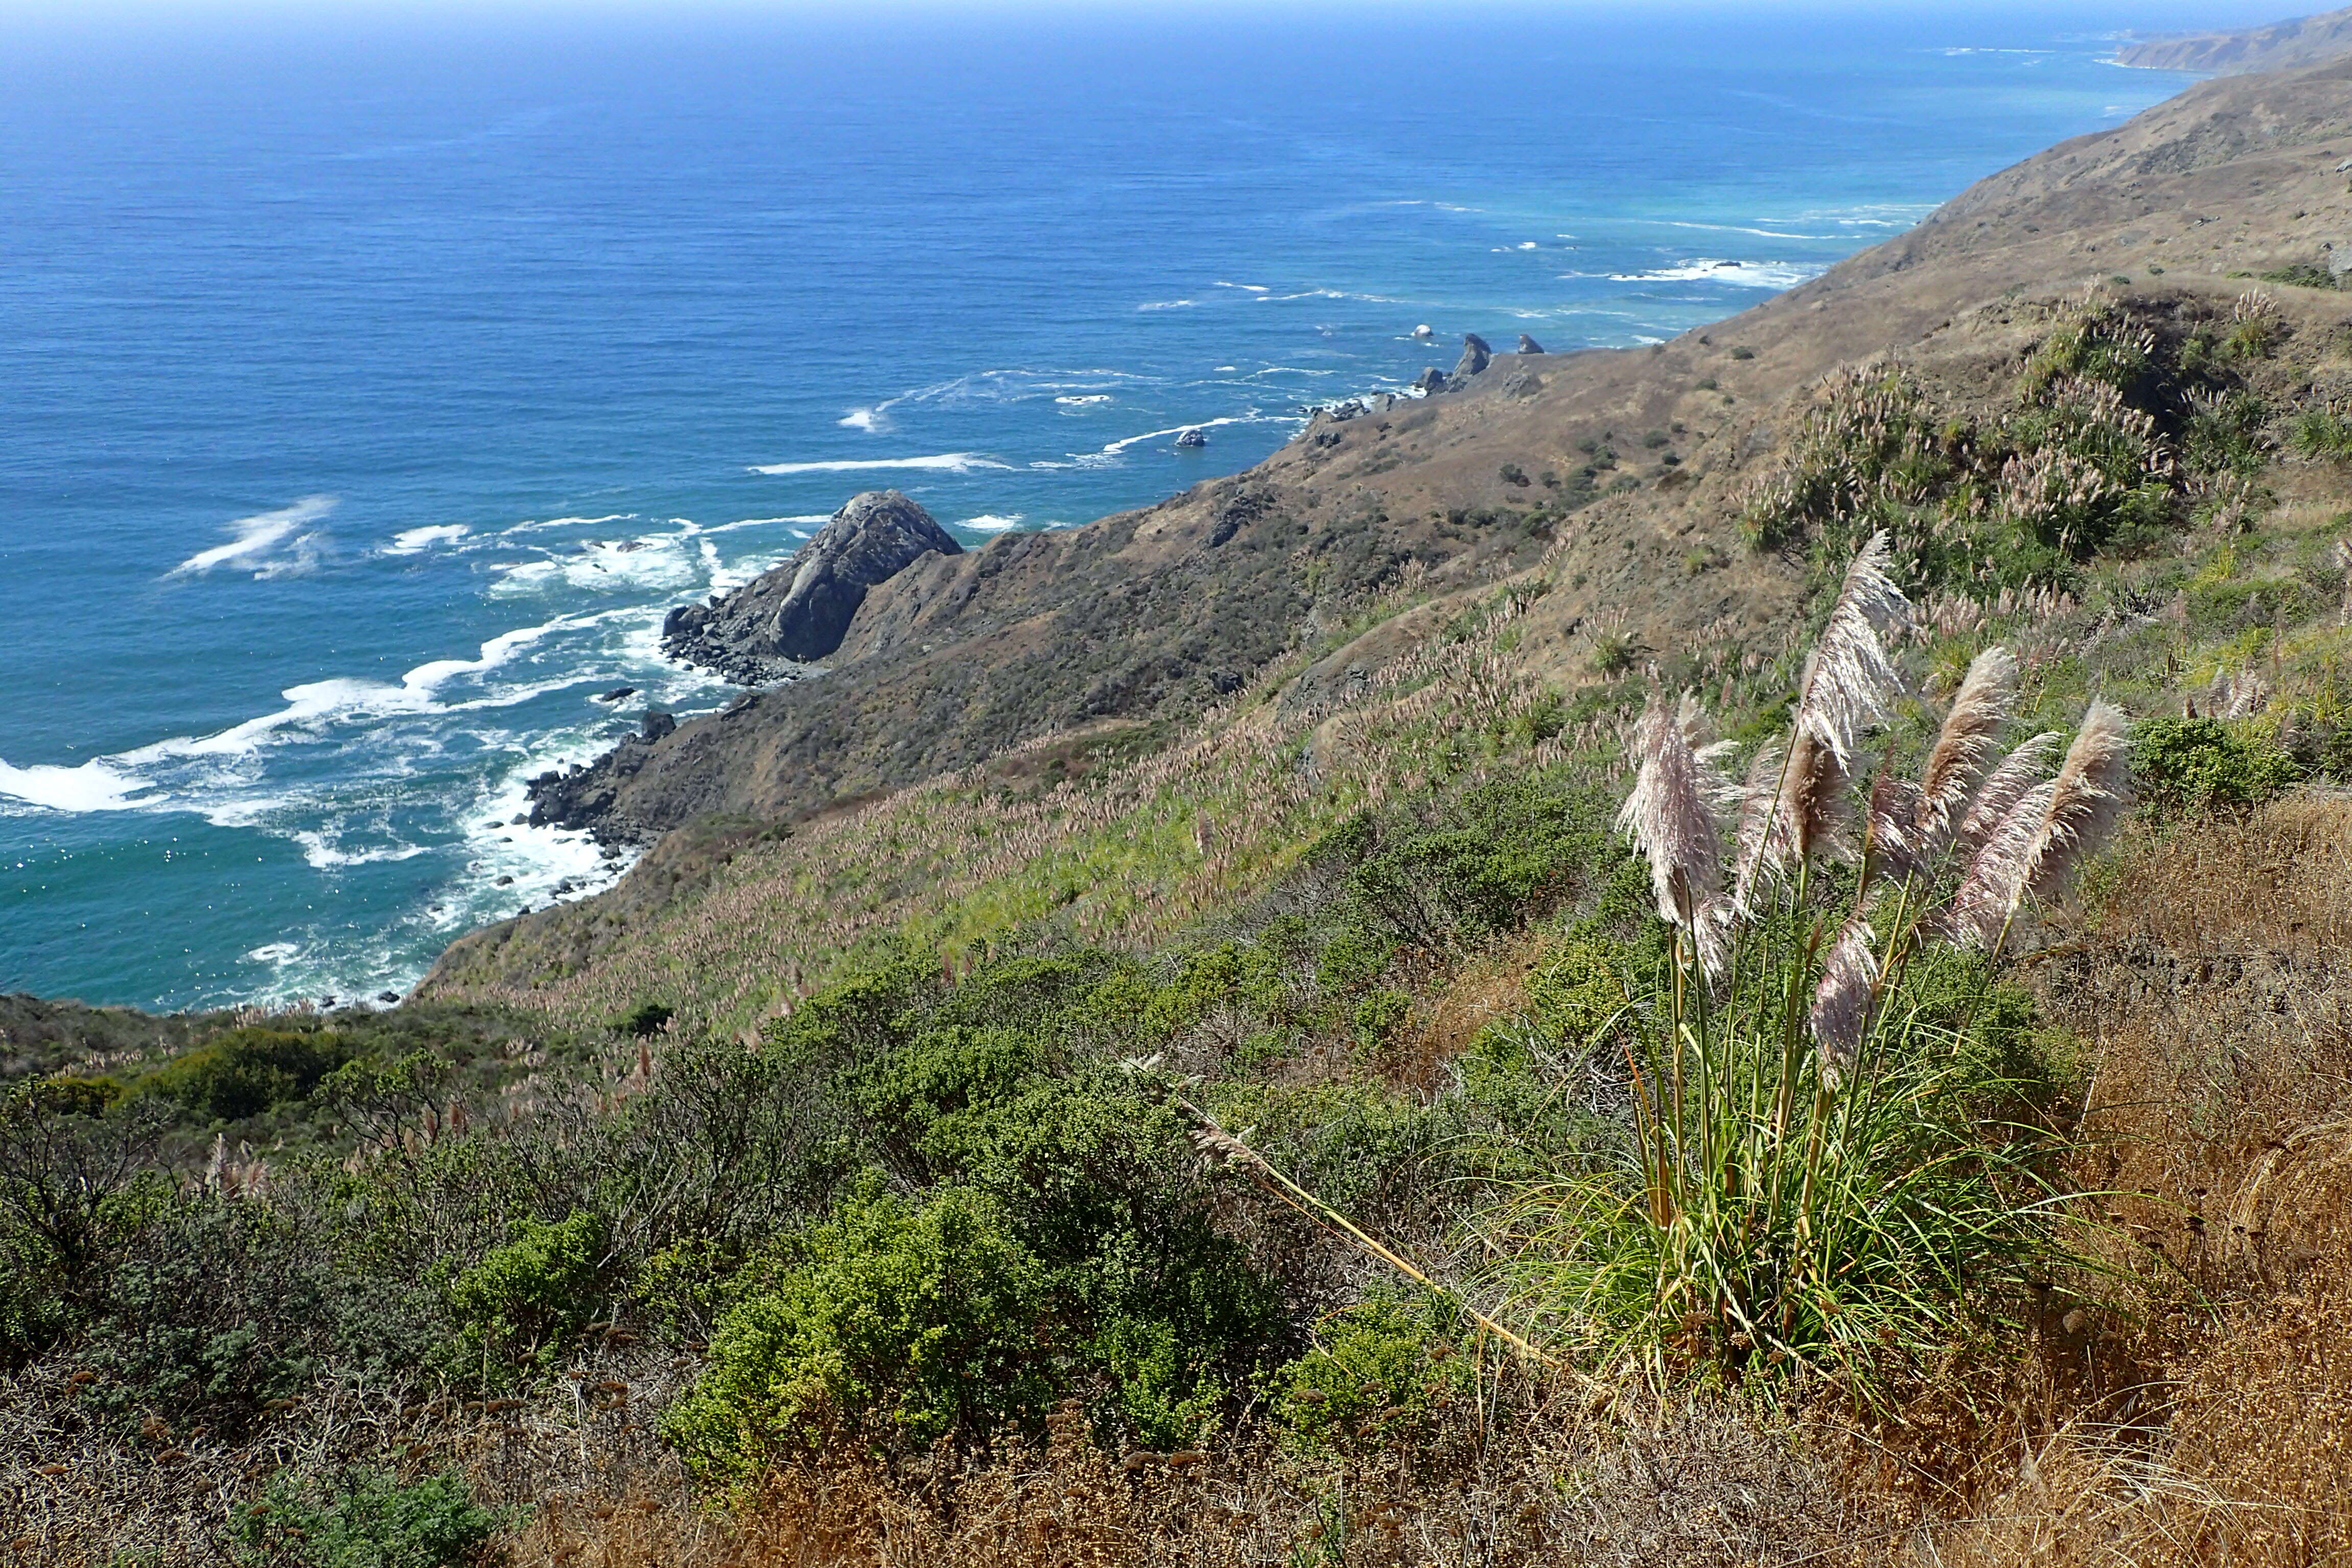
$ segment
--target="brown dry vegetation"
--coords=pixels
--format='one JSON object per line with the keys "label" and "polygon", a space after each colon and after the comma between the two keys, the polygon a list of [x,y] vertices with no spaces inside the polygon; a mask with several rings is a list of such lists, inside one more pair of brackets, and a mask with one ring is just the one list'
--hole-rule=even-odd
{"label": "brown dry vegetation", "polygon": [[[1423,1564],[2298,1564],[2352,1559],[2352,798],[2312,786],[2255,808],[2147,815],[2025,944],[2042,1057],[2068,1092],[2042,1112],[2070,1136],[2082,1241],[2105,1272],[2057,1286],[2018,1333],[1955,1344],[1872,1408],[1820,1381],[1760,1397],[1721,1366],[1683,1367],[1670,1388],[1532,1369],[1486,1348],[1476,1397],[1446,1404],[1423,1442],[1286,1443],[1264,1390],[1230,1398],[1196,1451],[1122,1451],[1069,1406],[1043,1433],[887,1455],[848,1439],[784,1461],[733,1493],[697,1489],[656,1425],[703,1367],[705,1343],[605,1325],[499,1395],[339,1373],[237,1433],[103,1426],[57,1354],[0,1383],[0,1552],[37,1563],[234,1563],[227,1521],[272,1470],[385,1465],[412,1479],[455,1467],[486,1501],[530,1507],[499,1543],[516,1565],[801,1565]],[[2000,292],[2024,267],[2022,233],[2075,196],[2091,216],[2063,254],[2122,244],[2080,170],[2239,214],[2248,166],[2286,182],[2267,197],[2351,215],[2315,104],[2340,108],[2341,70],[2273,93],[2267,142],[2222,93],[1990,184],[1936,226],[1746,319],[1760,354],[1727,366],[1730,330],[1616,359],[1562,358],[1531,395],[1479,388],[1381,427],[1352,420],[1268,466],[1286,497],[1319,519],[1376,478],[1438,538],[1478,506],[1496,455],[1568,464],[1578,438],[1687,417],[1687,479],[1588,499],[1534,564],[1506,584],[1416,574],[1311,624],[1232,700],[1148,755],[1090,753],[1092,730],[803,819],[708,822],[658,847],[615,893],[503,925],[454,948],[425,991],[613,1050],[602,1084],[562,1086],[536,1048],[480,1116],[494,1133],[614,1111],[698,1039],[756,1043],[834,972],[898,945],[958,973],[995,948],[1206,946],[1328,894],[1309,847],[1365,812],[1551,768],[1598,785],[1643,662],[1739,713],[1769,710],[1795,679],[1807,563],[1743,549],[1736,521],[1805,461],[1835,461],[1886,376],[1814,378],[1899,341],[1923,429],[1996,428],[2040,344],[2095,307],[2173,343],[2262,315],[2270,346],[2230,373],[2273,410],[2247,434],[2250,473],[2217,467],[2180,479],[2171,532],[2054,587],[1957,584],[1927,604],[1913,660],[1932,692],[1995,639],[2019,652],[2021,714],[2056,722],[2099,691],[2144,718],[2221,710],[2265,746],[2340,736],[2352,703],[2352,523],[2343,460],[2285,451],[2286,421],[2352,389],[2338,293],[2282,288],[2283,305],[2241,304],[2243,283],[2204,275],[2086,302],[2043,244],[2032,293]],[[1559,931],[1551,904],[1473,942],[1405,943],[1378,976],[1402,1020],[1368,1041],[1334,1012],[1263,1070],[1275,1089],[1411,1113],[1443,1100],[1488,1026],[1518,1015]],[[1210,1205],[1222,1234],[1286,1265],[1312,1318],[1361,1292],[1363,1259],[1236,1184]],[[1213,1074],[1244,1048],[1252,1016],[1220,1002],[1165,1042],[1178,1071]],[[1435,1195],[1415,1187],[1370,1219],[1428,1258],[1465,1245]],[[2287,258],[2286,240],[2190,222],[2203,268]],[[665,1036],[622,1041],[612,1026],[648,1002],[670,1008]],[[2156,154],[2208,110],[2226,123],[2166,167]],[[2179,224],[2149,222],[2128,244],[2143,264]],[[1292,957],[1283,986],[1310,991],[1316,960]]]}

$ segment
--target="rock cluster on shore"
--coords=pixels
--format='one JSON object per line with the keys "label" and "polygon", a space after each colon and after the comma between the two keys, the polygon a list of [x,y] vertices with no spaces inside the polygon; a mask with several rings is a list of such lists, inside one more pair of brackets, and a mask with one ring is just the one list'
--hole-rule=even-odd
{"label": "rock cluster on shore", "polygon": [[672,657],[708,668],[740,684],[757,685],[796,677],[805,664],[837,650],[867,592],[929,553],[960,555],[963,549],[920,504],[894,489],[854,496],[794,556],[740,588],[703,605],[682,605],[669,613],[663,626],[663,649]]}

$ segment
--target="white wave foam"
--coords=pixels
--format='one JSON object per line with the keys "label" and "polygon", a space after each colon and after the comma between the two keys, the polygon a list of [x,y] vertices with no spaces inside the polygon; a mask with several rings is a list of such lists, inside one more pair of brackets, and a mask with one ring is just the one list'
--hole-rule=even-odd
{"label": "white wave foam", "polygon": [[1024,519],[1025,514],[1014,513],[1006,515],[984,514],[965,520],[958,526],[982,531],[1001,531],[1018,526]]}
{"label": "white wave foam", "polygon": [[1213,286],[1220,288],[1240,290],[1259,294],[1271,292],[1269,286],[1245,284],[1219,280]]}
{"label": "white wave foam", "polygon": [[813,461],[753,466],[749,471],[768,475],[783,475],[821,472],[871,471],[895,469],[952,472],[960,475],[981,469],[1009,469],[1013,466],[975,452],[961,452],[899,458]]}
{"label": "white wave foam", "polygon": [[1139,310],[1160,310],[1193,307],[1199,302],[1195,300],[1188,298],[1163,301],[1146,302],[1136,307]]}
{"label": "white wave foam", "polygon": [[405,844],[370,849],[346,850],[331,842],[323,832],[297,829],[287,837],[302,848],[306,861],[313,869],[327,870],[360,865],[404,861],[429,852],[426,846]]}
{"label": "white wave foam", "polygon": [[541,593],[558,586],[602,594],[628,591],[673,591],[691,584],[695,575],[694,561],[680,547],[699,530],[690,525],[679,535],[646,536],[622,541],[590,541],[572,552],[548,555],[537,561],[494,563],[488,569],[499,576],[490,592],[499,597]]}
{"label": "white wave foam", "polygon": [[561,517],[540,521],[526,521],[513,525],[502,531],[502,535],[506,535],[552,529],[599,525],[615,521],[633,521],[637,514],[611,514],[596,517]]}
{"label": "white wave foam", "polygon": [[1708,281],[1733,287],[1780,291],[1796,287],[1826,271],[1826,265],[1696,258],[1680,265],[1643,273],[1610,274],[1612,281],[1633,282]]}
{"label": "white wave foam", "polygon": [[[297,551],[295,570],[306,570],[300,547],[315,542],[316,534],[296,536],[296,531],[328,515],[336,504],[336,497],[322,495],[306,497],[285,508],[233,521],[227,526],[235,536],[230,542],[201,551],[173,568],[170,576],[203,574],[222,566],[255,566],[257,576],[287,574],[284,561],[272,562],[271,555],[282,545],[289,545]],[[315,564],[315,550],[307,560]]]}
{"label": "white wave foam", "polygon": [[836,422],[841,426],[873,433],[880,433],[890,426],[886,409],[878,405],[852,410]]}
{"label": "white wave foam", "polygon": [[1664,226],[1690,229],[1718,232],[1740,233],[1777,238],[1813,240],[1823,240],[1842,237],[1836,236],[1796,233],[1759,227],[1677,220],[1664,220]]}
{"label": "white wave foam", "polygon": [[1123,438],[1107,444],[1096,454],[1078,456],[1081,462],[1115,458],[1130,447],[1146,442],[1176,436],[1189,430],[1202,429],[1226,426],[1274,422],[1305,423],[1303,419],[1290,416],[1272,416],[1252,409],[1242,415],[1218,417],[1181,425]]}
{"label": "white wave foam", "polygon": [[136,794],[150,787],[145,781],[98,759],[72,767],[39,764],[20,768],[0,761],[0,796],[45,809],[70,814],[137,808],[152,804],[159,797]]}
{"label": "white wave foam", "polygon": [[435,544],[452,542],[469,537],[471,531],[468,526],[461,524],[446,524],[413,528],[398,533],[382,553],[390,556],[412,555],[421,553]]}
{"label": "white wave foam", "polygon": [[1054,400],[1056,404],[1072,406],[1108,404],[1114,400],[1108,394],[1059,395]]}
{"label": "white wave foam", "polygon": [[279,942],[263,945],[242,954],[244,958],[249,961],[281,964],[299,955],[302,951],[299,943],[289,942]]}
{"label": "white wave foam", "polygon": [[1404,303],[1409,302],[1394,297],[1326,289],[1313,289],[1291,294],[1265,293],[1255,296],[1259,302],[1283,302],[1314,299],[1382,303]]}

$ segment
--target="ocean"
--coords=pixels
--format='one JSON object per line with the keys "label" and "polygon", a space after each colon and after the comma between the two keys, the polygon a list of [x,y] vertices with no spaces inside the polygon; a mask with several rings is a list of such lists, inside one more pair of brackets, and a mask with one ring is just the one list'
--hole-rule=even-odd
{"label": "ocean", "polygon": [[0,21],[0,561],[14,616],[0,668],[0,989],[163,1008],[397,994],[466,929],[606,884],[624,866],[581,836],[520,826],[528,777],[601,751],[649,705],[684,714],[722,704],[729,689],[659,657],[662,614],[774,564],[859,489],[905,489],[963,539],[1079,523],[1253,464],[1293,435],[1307,405],[1403,384],[1475,331],[1506,349],[1525,331],[1551,349],[1652,342],[1742,309],[1904,227],[1978,176],[2177,92],[2187,79],[2104,64],[2114,28],[2248,22],[2259,15],[2111,5],[2021,10],[1328,9],[1024,13],[600,11]]}

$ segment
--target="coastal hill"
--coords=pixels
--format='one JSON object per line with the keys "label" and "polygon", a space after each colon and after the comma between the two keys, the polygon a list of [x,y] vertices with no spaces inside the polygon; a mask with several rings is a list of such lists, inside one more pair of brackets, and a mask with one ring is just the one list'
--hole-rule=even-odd
{"label": "coastal hill", "polygon": [[[1265,463],[1149,508],[1060,532],[1007,534],[966,555],[932,555],[867,594],[825,676],[755,692],[656,742],[631,742],[577,774],[537,785],[537,818],[644,843],[709,813],[786,820],[972,765],[1052,735],[1109,742],[1140,726],[1190,721],[1408,572],[1433,603],[1522,572],[1549,550],[1572,550],[1586,567],[1545,600],[1519,655],[1537,674],[1579,679],[1587,644],[1603,627],[1656,650],[1706,644],[1742,652],[1781,623],[1801,584],[1789,563],[1743,549],[1727,521],[1782,447],[1793,397],[1837,365],[1893,351],[1987,387],[2032,324],[2017,291],[2047,300],[2128,273],[2134,290],[2178,300],[2232,299],[2238,274],[2352,263],[2352,185],[2335,165],[2352,154],[2351,66],[2339,63],[2284,75],[2205,82],[2117,129],[2070,141],[1972,186],[1910,232],[1746,313],[1649,349],[1498,356],[1463,388],[1343,421],[1323,416]],[[1364,675],[1443,616],[1435,610],[1328,651],[1300,689]]]}
{"label": "coastal hill", "polygon": [[2150,38],[2121,47],[2116,57],[2119,64],[2137,68],[2207,72],[2228,75],[2287,69],[2334,58],[2352,49],[2352,8],[2250,28],[2184,34]]}
{"label": "coastal hill", "polygon": [[822,550],[674,626],[682,649],[759,679],[839,637],[827,665],[539,784],[538,813],[649,846],[614,888],[464,938],[401,1006],[175,1018],[0,1000],[0,1554],[11,1562],[655,1568],[1854,1564],[2294,1568],[2352,1561],[2352,60],[2223,79],[1975,184],[1916,229],[1735,319],[1637,350],[1470,357],[1433,395],[1327,409],[1265,463],[1134,513],[950,552],[887,492],[845,507]]}

